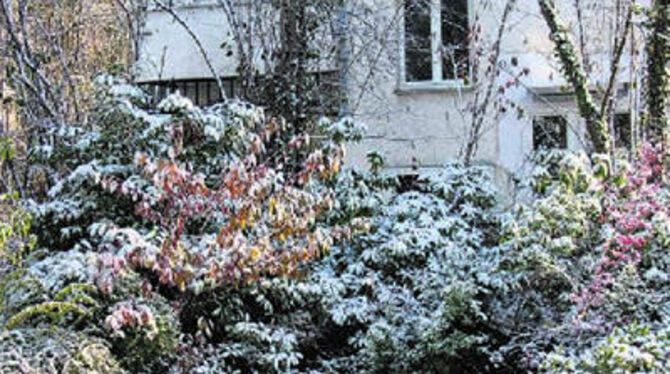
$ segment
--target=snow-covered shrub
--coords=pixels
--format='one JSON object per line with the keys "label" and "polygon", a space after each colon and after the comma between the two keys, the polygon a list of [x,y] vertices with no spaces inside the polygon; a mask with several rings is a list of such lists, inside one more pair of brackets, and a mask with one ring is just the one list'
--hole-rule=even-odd
{"label": "snow-covered shrub", "polygon": [[22,329],[7,330],[0,332],[0,373],[43,373],[54,374],[58,373],[69,374],[91,373],[110,374],[121,374],[125,372],[111,353],[108,346],[104,340],[62,328],[28,328]]}
{"label": "snow-covered shrub", "polygon": [[[443,171],[421,176],[415,190],[401,194],[393,193],[393,180],[362,173],[344,173],[337,188],[336,203],[345,208],[329,219],[338,220],[356,218],[364,220],[367,232],[333,248],[330,256],[305,268],[301,280],[268,280],[237,290],[213,290],[194,296],[181,311],[183,329],[207,343],[188,356],[198,358],[181,364],[193,373],[228,372],[429,372],[462,369],[465,358],[472,363],[466,369],[479,371],[496,370],[491,351],[504,343],[505,337],[489,324],[491,310],[485,305],[492,291],[499,286],[491,275],[495,264],[495,250],[482,246],[484,242],[494,243],[491,233],[498,224],[495,215],[490,212],[495,200],[488,176],[479,168],[468,169],[456,164],[448,164]],[[478,227],[469,223],[476,216]]]}
{"label": "snow-covered shrub", "polygon": [[536,174],[536,186],[542,185],[542,194],[529,205],[520,205],[506,216],[502,236],[503,247],[513,255],[512,260],[506,263],[507,268],[530,284],[529,290],[549,302],[569,306],[573,283],[584,281],[583,277],[598,256],[592,249],[599,243],[600,237],[598,220],[602,211],[601,204],[602,192],[597,180],[592,176],[587,159],[568,154],[555,165],[551,165],[552,174],[545,174],[546,166],[541,166]]}
{"label": "snow-covered shrub", "polygon": [[565,373],[661,373],[670,371],[670,332],[667,328],[654,330],[644,325],[632,324],[622,329],[617,327],[611,334],[583,352],[577,352],[569,347],[563,347],[548,355],[542,366],[543,372],[554,373],[558,372]]}
{"label": "snow-covered shrub", "polygon": [[357,170],[349,169],[340,174],[334,186],[334,202],[333,209],[327,214],[327,219],[330,224],[342,222],[351,222],[358,219],[372,218],[380,206],[387,203],[391,197],[395,194],[399,185],[397,177],[391,176],[383,176],[372,172],[362,172]]}
{"label": "snow-covered shrub", "polygon": [[331,122],[325,118],[321,120],[320,126],[326,128],[327,132],[334,140],[339,142],[348,141],[360,141],[367,131],[367,127],[350,117],[344,117],[335,122]]}
{"label": "snow-covered shrub", "polygon": [[515,338],[501,351],[506,360],[522,367],[537,369],[546,352],[560,346],[579,351],[595,345],[617,327],[636,321],[651,325],[667,324],[669,320],[670,291],[667,274],[670,269],[664,231],[668,224],[669,186],[663,182],[660,150],[645,144],[631,164],[619,159],[617,170],[610,171],[597,162],[589,163],[586,158],[567,155],[550,165],[551,172],[542,171],[536,174],[539,178],[537,199],[529,205],[519,207],[507,217],[501,245],[501,274],[513,293],[501,294],[500,303],[515,314],[500,315],[501,323],[514,327],[509,334]]}
{"label": "snow-covered shrub", "polygon": [[[64,126],[53,130],[60,141],[53,146],[44,146],[31,155],[32,161],[55,176],[52,186],[44,197],[26,203],[33,218],[40,256],[27,262],[25,268],[7,280],[7,305],[3,310],[3,319],[12,322],[11,327],[68,326],[106,339],[122,366],[132,372],[162,372],[173,366],[177,350],[204,349],[210,344],[217,353],[207,361],[264,372],[271,369],[281,371],[296,365],[301,356],[300,338],[313,328],[303,315],[312,313],[313,303],[322,303],[320,292],[301,290],[302,285],[283,286],[284,278],[304,278],[304,264],[325,255],[337,239],[348,237],[348,227],[334,227],[335,217],[327,215],[336,203],[334,188],[344,153],[341,142],[360,135],[361,127],[348,118],[323,129],[328,138],[315,143],[303,134],[285,134],[286,124],[280,119],[266,117],[261,109],[242,102],[231,101],[208,108],[199,108],[177,94],[169,96],[154,109],[141,91],[110,78],[100,79],[99,104],[88,127]],[[279,316],[286,312],[285,322],[272,327],[266,318],[254,320],[258,313],[246,306],[253,293],[264,294],[278,309],[269,315]],[[213,297],[208,302],[229,298],[238,303],[227,306],[232,316],[215,318],[209,313],[217,309],[200,309],[203,294]],[[295,300],[291,307],[281,297],[283,288]],[[257,283],[265,279],[274,285],[262,291]],[[218,336],[206,334],[208,323]],[[190,334],[178,341],[182,330]],[[60,300],[63,292],[73,298]]]}
{"label": "snow-covered shrub", "polygon": [[96,253],[82,253],[76,250],[58,253],[40,260],[34,261],[4,276],[0,282],[1,305],[0,310],[0,320],[11,326],[26,324],[32,325],[45,320],[61,324],[68,324],[81,317],[89,316],[98,305],[92,297],[97,293],[97,288],[93,284],[93,280],[97,258]]}
{"label": "snow-covered shrub", "polygon": [[328,311],[332,301],[327,299],[324,286],[306,279],[301,280],[279,279],[268,279],[257,284],[235,289],[212,290],[192,297],[187,300],[180,314],[184,332],[189,334],[202,344],[196,344],[199,359],[180,363],[193,372],[239,371],[243,372],[278,373],[304,368],[320,368],[322,360],[331,353],[325,343],[340,347],[341,342],[327,342],[330,324]]}
{"label": "snow-covered shrub", "polygon": [[529,185],[533,188],[534,192],[540,195],[546,195],[550,189],[562,188],[568,190],[579,192],[585,191],[593,187],[595,180],[602,179],[604,170],[599,162],[595,166],[584,152],[576,152],[560,150],[545,150],[537,153],[534,158],[535,167],[533,170]]}
{"label": "snow-covered shrub", "polygon": [[[110,358],[128,372],[214,373],[353,372],[481,372],[510,373],[545,370],[600,371],[666,369],[667,332],[661,328],[670,322],[670,192],[659,150],[646,145],[630,164],[619,159],[613,171],[605,163],[576,154],[552,152],[543,155],[531,183],[535,199],[501,215],[496,212],[496,193],[485,169],[453,163],[411,179],[382,176],[380,154],[370,154],[371,171],[342,170],[343,141],[360,139],[363,128],[350,119],[318,123],[325,139],[313,142],[308,135],[285,132],[289,125],[246,103],[232,101],[203,109],[173,94],[153,109],[142,92],[113,80],[106,81],[91,127],[64,126],[54,130],[62,142],[38,150],[30,157],[55,176],[49,192],[26,204],[33,221],[34,241],[24,224],[1,225],[0,242],[5,266],[0,273],[0,321],[11,333],[66,330],[84,341],[100,342],[90,355]],[[56,340],[44,339],[62,352],[56,366],[80,356],[76,348],[61,349]],[[6,339],[0,349],[14,354]],[[99,362],[86,357],[84,366]]]}
{"label": "snow-covered shrub", "polygon": [[168,299],[152,289],[151,283],[144,279],[139,274],[132,272],[125,272],[117,277],[113,289],[108,292],[102,292],[99,298],[101,306],[94,316],[95,324],[87,327],[97,335],[105,336],[110,345],[110,349],[122,366],[131,372],[142,373],[164,372],[174,364],[178,354],[179,337],[181,333],[181,327],[178,316],[178,309],[174,308]]}
{"label": "snow-covered shrub", "polygon": [[446,372],[452,370],[491,371],[494,366],[490,354],[491,348],[503,343],[488,324],[488,310],[485,302],[494,286],[492,276],[495,263],[488,258],[491,250],[485,247],[489,229],[497,225],[495,217],[490,211],[496,199],[488,177],[480,168],[468,169],[456,164],[448,164],[441,172],[420,176],[415,190],[392,196],[386,203],[377,206],[369,221],[369,232],[336,249],[313,275],[313,281],[327,285],[330,317],[338,330],[337,340],[346,341],[350,347],[323,364],[335,371],[406,372]]}
{"label": "snow-covered shrub", "polygon": [[171,311],[163,310],[163,314],[155,315],[155,305],[148,305],[136,300],[130,300],[117,303],[111,307],[110,314],[104,319],[105,330],[112,335],[107,339],[112,341],[113,346],[112,351],[119,357],[119,361],[127,368],[137,372],[150,372],[163,371],[170,367],[176,352],[178,333],[176,322]]}
{"label": "snow-covered shrub", "polygon": [[[116,256],[126,265],[155,272],[160,282],[184,290],[188,287],[195,291],[224,284],[254,281],[263,273],[270,275],[294,275],[299,263],[322,255],[331,244],[335,230],[314,223],[332,207],[332,191],[318,181],[332,179],[340,170],[343,153],[340,142],[347,138],[338,131],[339,141],[324,141],[312,151],[300,156],[308,141],[300,134],[278,149],[278,143],[284,135],[280,119],[265,119],[262,110],[245,103],[233,101],[205,109],[198,108],[176,93],[159,103],[157,112],[137,106],[128,96],[128,90],[115,90],[113,86],[101,94],[102,105],[97,113],[98,121],[94,128],[72,130],[72,143],[52,152],[51,164],[65,160],[72,169],[49,190],[49,201],[31,206],[39,232],[40,244],[55,249],[81,248],[104,249]],[[119,235],[106,242],[109,232],[101,232],[101,227]],[[267,154],[270,148],[280,153]]]}
{"label": "snow-covered shrub", "polygon": [[[177,372],[209,373],[216,372],[254,372],[265,373],[295,371],[331,372],[341,367],[342,360],[354,359],[349,357],[356,349],[345,340],[342,326],[333,322],[332,311],[339,299],[336,295],[340,295],[344,288],[336,273],[336,269],[329,269],[330,263],[317,262],[301,268],[299,280],[270,278],[244,287],[212,289],[190,296],[185,302],[180,314],[183,330],[197,341],[189,343],[189,355],[179,360],[180,369],[173,369]],[[381,204],[385,204],[393,193],[395,178],[383,178],[377,175],[349,170],[340,174],[334,182],[334,208],[322,219],[330,225],[346,222],[358,222],[354,226],[361,230],[365,229],[365,222],[373,219]],[[332,276],[325,278],[325,272],[330,272]]]}
{"label": "snow-covered shrub", "polygon": [[[100,275],[97,269],[103,261],[99,254],[92,252],[83,253],[75,250],[58,252],[27,265],[25,269],[16,271],[2,279],[2,306],[0,310],[3,323],[7,328],[32,327],[44,328],[56,325],[73,329],[82,329],[92,335],[107,336],[111,352],[115,354],[121,364],[134,372],[164,370],[174,358],[179,331],[176,313],[162,296],[154,293],[148,296],[143,292],[141,279],[137,274],[127,273],[119,277],[113,294],[107,294],[99,290],[97,279]],[[125,304],[142,305],[141,309],[151,316],[151,322],[146,329],[123,328],[129,315],[120,307]]]}
{"label": "snow-covered shrub", "polygon": [[32,221],[31,215],[22,208],[17,201],[16,197],[8,194],[0,194],[0,277],[7,272],[11,271],[13,267],[22,265],[25,256],[29,256],[30,252],[34,249],[36,237],[30,233]]}

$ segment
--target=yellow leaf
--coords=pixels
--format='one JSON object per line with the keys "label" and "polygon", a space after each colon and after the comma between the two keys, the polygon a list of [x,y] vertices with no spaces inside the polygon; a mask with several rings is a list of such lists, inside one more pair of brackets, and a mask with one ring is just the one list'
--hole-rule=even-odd
{"label": "yellow leaf", "polygon": [[260,257],[261,253],[258,247],[253,247],[250,252],[250,257],[252,261],[255,261]]}

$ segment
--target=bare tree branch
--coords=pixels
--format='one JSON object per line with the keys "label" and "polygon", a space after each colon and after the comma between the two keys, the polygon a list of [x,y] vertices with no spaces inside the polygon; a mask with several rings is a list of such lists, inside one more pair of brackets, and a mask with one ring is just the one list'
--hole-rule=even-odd
{"label": "bare tree branch", "polygon": [[[626,13],[625,23],[620,34],[616,32],[615,36],[614,53],[612,59],[608,84],[603,96],[600,113],[609,116],[614,106],[615,87],[617,83],[617,76],[620,70],[621,60],[626,43],[629,30],[632,24],[633,9],[634,3],[628,6],[628,9]],[[617,22],[617,30],[618,32],[619,27]]]}
{"label": "bare tree branch", "polygon": [[475,90],[474,107],[472,115],[472,124],[464,153],[464,162],[467,166],[471,163],[476,153],[479,141],[482,134],[482,128],[495,87],[499,72],[499,67],[498,63],[500,58],[502,41],[508,21],[510,15],[515,5],[516,0],[507,0],[500,23],[493,47],[493,51],[490,56],[490,74],[483,101],[479,103],[480,90]]}

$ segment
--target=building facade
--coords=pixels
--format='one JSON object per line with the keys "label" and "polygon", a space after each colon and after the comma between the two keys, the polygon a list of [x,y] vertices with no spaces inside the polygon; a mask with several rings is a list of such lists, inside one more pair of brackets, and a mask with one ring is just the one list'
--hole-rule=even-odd
{"label": "building facade", "polygon": [[[315,27],[315,47],[334,52],[309,66],[311,73],[324,73],[328,82],[337,82],[346,99],[346,106],[339,108],[366,124],[369,130],[364,140],[349,147],[349,162],[355,164],[365,164],[366,154],[374,150],[384,155],[388,169],[400,172],[440,166],[447,160],[462,157],[469,142],[476,138],[476,160],[495,169],[499,180],[523,173],[529,167],[531,155],[539,148],[589,149],[587,137],[572,96],[563,79],[553,53],[553,44],[536,0],[517,0],[510,13],[503,18],[508,0],[354,0],[330,9],[329,18]],[[240,34],[231,23],[230,9],[225,9],[223,0],[184,0],[172,2],[172,8],[154,7],[148,11],[137,71],[138,80],[159,96],[177,88],[202,106],[222,99],[212,75],[212,69],[221,77],[228,97],[240,95],[237,77],[239,73],[239,48],[228,48]],[[589,75],[596,100],[609,82],[614,41],[621,29],[622,13],[615,1],[583,0],[579,9],[572,0],[556,0],[561,17],[572,31]],[[634,42],[629,43],[623,55],[615,86],[617,147],[628,147],[634,139],[632,110],[641,100],[630,87],[640,83],[640,61],[642,54]],[[270,35],[281,20],[267,15],[263,16]],[[247,0],[232,4],[241,13],[259,0]],[[249,34],[249,45],[264,43],[263,37]],[[479,131],[473,134],[475,112],[479,117]],[[263,66],[263,58],[254,56],[250,59]],[[319,8],[306,17],[318,17]],[[240,19],[255,20],[250,13]],[[490,58],[495,55],[499,57],[493,65]]]}

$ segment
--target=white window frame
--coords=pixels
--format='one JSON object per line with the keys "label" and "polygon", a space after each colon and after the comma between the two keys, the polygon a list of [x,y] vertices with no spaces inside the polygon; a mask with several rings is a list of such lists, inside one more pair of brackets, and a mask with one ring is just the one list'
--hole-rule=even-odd
{"label": "white window frame", "polygon": [[[405,0],[397,0],[397,5],[401,13],[399,29],[399,58],[397,92],[428,91],[435,91],[454,90],[470,88],[472,86],[465,83],[464,79],[442,79],[443,73],[442,41],[441,22],[441,0],[430,0],[431,12],[431,46],[432,68],[432,80],[428,81],[407,81],[406,70],[406,53],[405,48],[406,44],[405,25]],[[468,0],[467,5],[468,28],[471,26],[471,21],[474,17],[474,7],[473,0]],[[472,65],[468,63],[468,77],[472,78]],[[469,58],[472,59],[472,48],[468,48]]]}

